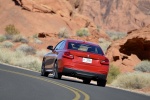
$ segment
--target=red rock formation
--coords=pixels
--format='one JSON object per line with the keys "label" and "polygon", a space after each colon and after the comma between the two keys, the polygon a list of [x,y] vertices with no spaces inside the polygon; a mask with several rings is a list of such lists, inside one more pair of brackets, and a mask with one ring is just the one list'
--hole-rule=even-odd
{"label": "red rock formation", "polygon": [[[15,18],[20,18],[16,23],[22,18],[24,23],[28,23],[31,24],[36,23],[31,27],[39,27],[42,22],[40,21],[35,22],[34,20],[39,19],[41,19],[46,25],[44,26],[48,26],[53,27],[54,30],[59,29],[62,27],[67,27],[69,31],[75,33],[76,30],[80,28],[85,27],[96,28],[96,26],[98,26],[107,30],[113,30],[125,32],[130,30],[137,29],[146,25],[150,24],[150,1],[148,0],[12,0],[15,1],[15,4],[20,6],[24,9],[33,12],[41,12],[39,13],[30,13],[23,11],[17,9],[20,7],[13,7],[12,5],[12,1],[10,0],[5,0],[5,2],[2,2],[1,8],[1,12],[5,11],[4,15],[0,17],[2,21],[6,19],[4,17],[8,16],[13,16],[12,15],[13,12],[15,16],[12,18],[10,17],[11,21],[10,22],[14,21],[17,19]],[[55,32],[51,29],[48,29],[44,27],[42,27],[47,33],[47,29],[49,31]],[[3,23],[6,25],[7,21]],[[3,8],[5,8],[7,4],[7,9]],[[5,13],[10,12],[12,12],[8,14]],[[52,24],[50,26],[48,22]],[[31,18],[33,17],[31,16],[37,16],[35,17]],[[49,21],[50,19],[54,21]],[[58,26],[58,28],[55,27]],[[45,13],[47,14],[42,14]],[[33,20],[34,22],[31,21]],[[20,24],[19,27],[20,29]]]}
{"label": "red rock formation", "polygon": [[107,52],[107,56],[108,56],[111,62],[117,66],[119,66],[122,71],[124,72],[128,71],[132,71],[134,66],[142,60],[146,60],[146,59],[150,60],[150,25],[148,25],[148,26],[141,29],[135,31],[135,30],[129,34],[128,35],[128,36],[123,39],[119,40],[116,41],[112,43],[112,44],[108,50]]}
{"label": "red rock formation", "polygon": [[137,29],[141,27],[146,26],[149,24],[150,24],[150,0],[83,0],[84,2],[82,5],[81,9],[79,10],[79,14],[80,13],[87,16],[92,19],[95,23],[95,24],[107,29],[107,30],[126,31],[124,32],[129,31],[135,29]]}
{"label": "red rock formation", "polygon": [[[16,28],[20,30],[22,34],[24,34],[28,36],[42,32],[49,33],[58,33],[62,28],[66,28],[71,35],[75,35],[76,31],[80,29],[85,27],[90,29],[89,30],[93,32],[96,28],[96,27],[93,21],[89,18],[85,16],[81,15],[75,11],[75,9],[70,3],[71,1],[69,2],[65,0],[12,0],[5,0],[5,2],[0,1],[0,13],[1,11],[0,22],[1,26],[0,29],[0,33],[5,33],[5,27],[10,24],[14,24]],[[6,6],[7,4],[7,8]]]}
{"label": "red rock formation", "polygon": [[63,0],[50,0],[52,1],[46,0],[17,0],[18,2],[24,9],[35,12],[41,12],[55,14],[59,14],[60,16],[69,18],[71,16],[76,15],[76,13],[80,13],[81,15],[85,15],[87,17],[91,20],[91,23],[93,21],[95,25],[102,27],[108,30],[124,31],[124,32],[139,28],[147,25],[150,24],[150,1],[148,0],[103,0],[67,0],[69,1]]}

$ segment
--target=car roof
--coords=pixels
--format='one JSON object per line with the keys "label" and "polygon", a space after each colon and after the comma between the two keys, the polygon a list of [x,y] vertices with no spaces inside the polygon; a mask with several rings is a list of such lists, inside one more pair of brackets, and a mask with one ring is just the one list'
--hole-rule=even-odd
{"label": "car roof", "polygon": [[83,42],[91,45],[100,46],[98,44],[86,41],[82,40],[69,39],[66,39],[66,41],[71,42],[81,42],[79,43]]}

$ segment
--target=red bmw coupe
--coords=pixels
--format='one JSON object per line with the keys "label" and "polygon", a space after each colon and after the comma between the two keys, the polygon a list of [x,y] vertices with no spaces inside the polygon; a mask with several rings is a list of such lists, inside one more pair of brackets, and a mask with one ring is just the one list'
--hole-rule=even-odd
{"label": "red bmw coupe", "polygon": [[52,50],[44,56],[43,59],[41,70],[41,75],[46,77],[50,74],[52,74],[53,77],[59,79],[61,79],[62,75],[70,76],[79,78],[83,80],[83,83],[88,84],[93,80],[97,81],[97,85],[105,87],[106,83],[107,80],[106,80],[109,69],[109,60],[105,57],[103,52],[99,45],[89,42],[79,40],[75,40],[67,39],[60,42],[53,48],[53,46],[48,46],[47,49]]}

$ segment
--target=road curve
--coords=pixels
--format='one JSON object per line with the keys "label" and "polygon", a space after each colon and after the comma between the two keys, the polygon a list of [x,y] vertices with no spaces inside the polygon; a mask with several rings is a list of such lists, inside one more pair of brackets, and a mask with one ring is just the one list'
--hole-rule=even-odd
{"label": "road curve", "polygon": [[26,70],[16,68],[5,65],[0,64],[0,100],[150,100],[150,96],[143,95],[126,91],[121,90],[108,87],[99,87],[93,84],[87,85],[82,83],[82,82],[74,80],[64,78],[61,80],[53,79],[49,77],[48,78],[44,77],[41,77],[39,73],[34,72]]}

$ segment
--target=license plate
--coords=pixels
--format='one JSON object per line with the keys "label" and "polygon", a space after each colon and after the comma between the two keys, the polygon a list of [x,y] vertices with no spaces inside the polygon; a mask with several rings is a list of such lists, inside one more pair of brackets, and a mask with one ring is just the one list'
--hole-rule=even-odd
{"label": "license plate", "polygon": [[88,63],[92,63],[92,59],[88,58],[84,58],[83,57],[82,62]]}

